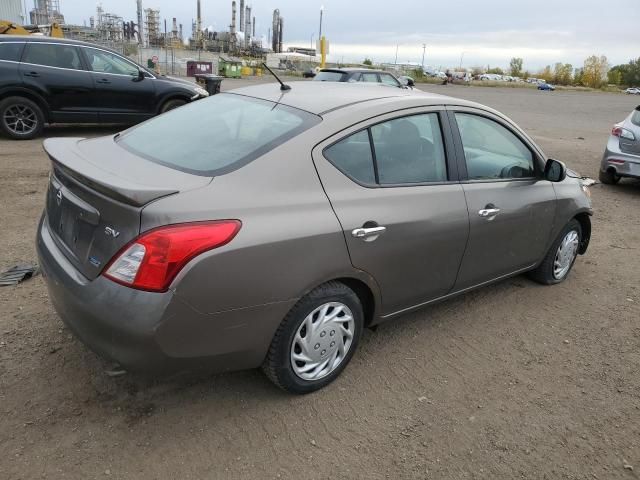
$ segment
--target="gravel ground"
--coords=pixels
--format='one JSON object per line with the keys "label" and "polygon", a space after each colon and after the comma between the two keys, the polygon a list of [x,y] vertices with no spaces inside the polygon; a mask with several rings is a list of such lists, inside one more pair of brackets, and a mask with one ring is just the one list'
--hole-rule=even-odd
{"label": "gravel ground", "polygon": [[[520,276],[392,321],[365,335],[352,364],[332,386],[306,397],[289,396],[276,389],[257,371],[159,381],[130,376],[114,379],[104,375],[105,364],[70,335],[52,309],[41,276],[14,287],[0,288],[0,479],[69,478],[201,479],[205,478],[530,479],[607,479],[640,477],[640,453],[640,182],[626,181],[615,187],[598,185],[592,188],[595,212],[592,242],[588,254],[579,259],[568,281],[556,287],[542,287]],[[579,172],[597,178],[598,163],[612,124],[622,119],[639,101],[625,95],[429,85],[426,90],[475,100],[503,111],[525,128],[552,157],[560,159]],[[16,142],[0,139],[0,270],[20,261],[35,261],[34,237],[47,183],[48,164],[39,141]],[[113,132],[103,128],[50,128],[47,136],[93,136]],[[243,82],[224,81],[227,89]]]}

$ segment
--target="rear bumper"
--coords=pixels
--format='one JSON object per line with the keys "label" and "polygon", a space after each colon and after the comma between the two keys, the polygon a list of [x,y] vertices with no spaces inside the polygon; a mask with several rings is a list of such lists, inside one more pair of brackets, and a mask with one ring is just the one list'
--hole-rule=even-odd
{"label": "rear bumper", "polygon": [[600,171],[613,171],[616,175],[624,177],[640,178],[640,156],[622,152],[619,147],[619,138],[611,136],[608,142],[601,164]]}
{"label": "rear bumper", "polygon": [[129,370],[158,374],[202,368],[212,371],[223,371],[253,368],[261,365],[277,326],[294,302],[285,302],[207,315],[196,311],[184,302],[172,291],[164,293],[143,292],[119,285],[101,276],[91,281],[81,275],[58,248],[50,234],[44,215],[38,229],[36,245],[40,264],[49,292],[50,299],[57,313],[75,336],[100,356],[118,363]]}

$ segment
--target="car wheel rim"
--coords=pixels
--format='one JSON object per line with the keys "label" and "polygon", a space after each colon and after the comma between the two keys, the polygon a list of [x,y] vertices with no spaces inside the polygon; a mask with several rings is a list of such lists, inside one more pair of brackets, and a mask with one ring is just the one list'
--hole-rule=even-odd
{"label": "car wheel rim", "polygon": [[25,105],[15,104],[7,108],[4,113],[3,120],[6,126],[12,133],[20,135],[26,135],[31,133],[36,130],[38,123],[37,115],[30,107]]}
{"label": "car wheel rim", "polygon": [[351,347],[353,342],[355,323],[351,310],[344,304],[337,302],[330,302],[322,305],[313,310],[303,321],[297,330],[291,346],[290,357],[292,369],[299,378],[309,381],[314,381],[325,377],[334,371],[343,362]]}
{"label": "car wheel rim", "polygon": [[560,244],[555,256],[553,274],[555,279],[559,280],[565,277],[569,271],[577,255],[579,244],[579,236],[577,231],[573,230],[568,232]]}

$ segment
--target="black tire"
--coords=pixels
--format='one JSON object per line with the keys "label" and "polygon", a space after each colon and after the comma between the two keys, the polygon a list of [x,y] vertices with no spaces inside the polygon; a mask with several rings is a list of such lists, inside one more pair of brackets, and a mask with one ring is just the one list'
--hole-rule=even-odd
{"label": "black tire", "polygon": [[164,104],[161,109],[161,113],[164,113],[184,105],[188,102],[182,99],[171,99],[164,103]]}
{"label": "black tire", "polygon": [[[339,376],[351,359],[358,345],[364,325],[364,317],[362,305],[357,295],[345,285],[339,282],[329,282],[316,288],[299,300],[286,316],[275,333],[262,368],[267,377],[276,385],[287,392],[298,394],[307,394],[325,387]],[[291,357],[291,352],[297,332],[306,318],[317,309],[329,302],[338,302],[346,306],[351,311],[354,322],[354,331],[350,346],[341,362],[327,375],[317,380],[307,380],[300,377],[293,369]]]}
{"label": "black tire", "polygon": [[[44,128],[45,118],[41,108],[33,101],[24,97],[16,96],[12,96],[0,101],[0,130],[5,135],[12,139],[21,140],[29,140],[38,137]],[[10,121],[15,118],[19,122],[15,124]],[[18,114],[18,117],[13,116]]]}
{"label": "black tire", "polygon": [[599,174],[599,180],[604,184],[611,185],[616,184],[619,182],[621,177],[609,171],[600,171]]}
{"label": "black tire", "polygon": [[560,244],[571,231],[577,232],[579,242],[582,242],[582,231],[580,223],[576,219],[572,219],[560,233],[550,248],[542,262],[537,268],[529,273],[529,277],[536,282],[546,285],[551,285],[563,282],[569,275],[577,257],[577,252],[567,271],[561,278],[557,278],[554,274],[554,265]]}

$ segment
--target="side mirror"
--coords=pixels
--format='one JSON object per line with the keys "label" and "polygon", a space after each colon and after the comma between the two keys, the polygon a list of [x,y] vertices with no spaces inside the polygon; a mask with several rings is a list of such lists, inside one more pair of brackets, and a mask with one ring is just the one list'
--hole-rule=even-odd
{"label": "side mirror", "polygon": [[412,89],[415,85],[415,81],[413,79],[409,78],[407,81],[407,86],[411,87]]}
{"label": "side mirror", "polygon": [[139,68],[137,77],[134,78],[134,81],[138,82],[144,80],[145,78],[145,73],[141,68],[140,70]]}
{"label": "side mirror", "polygon": [[546,163],[544,173],[544,178],[551,182],[562,182],[566,178],[567,174],[567,169],[564,163],[553,159],[549,159]]}

